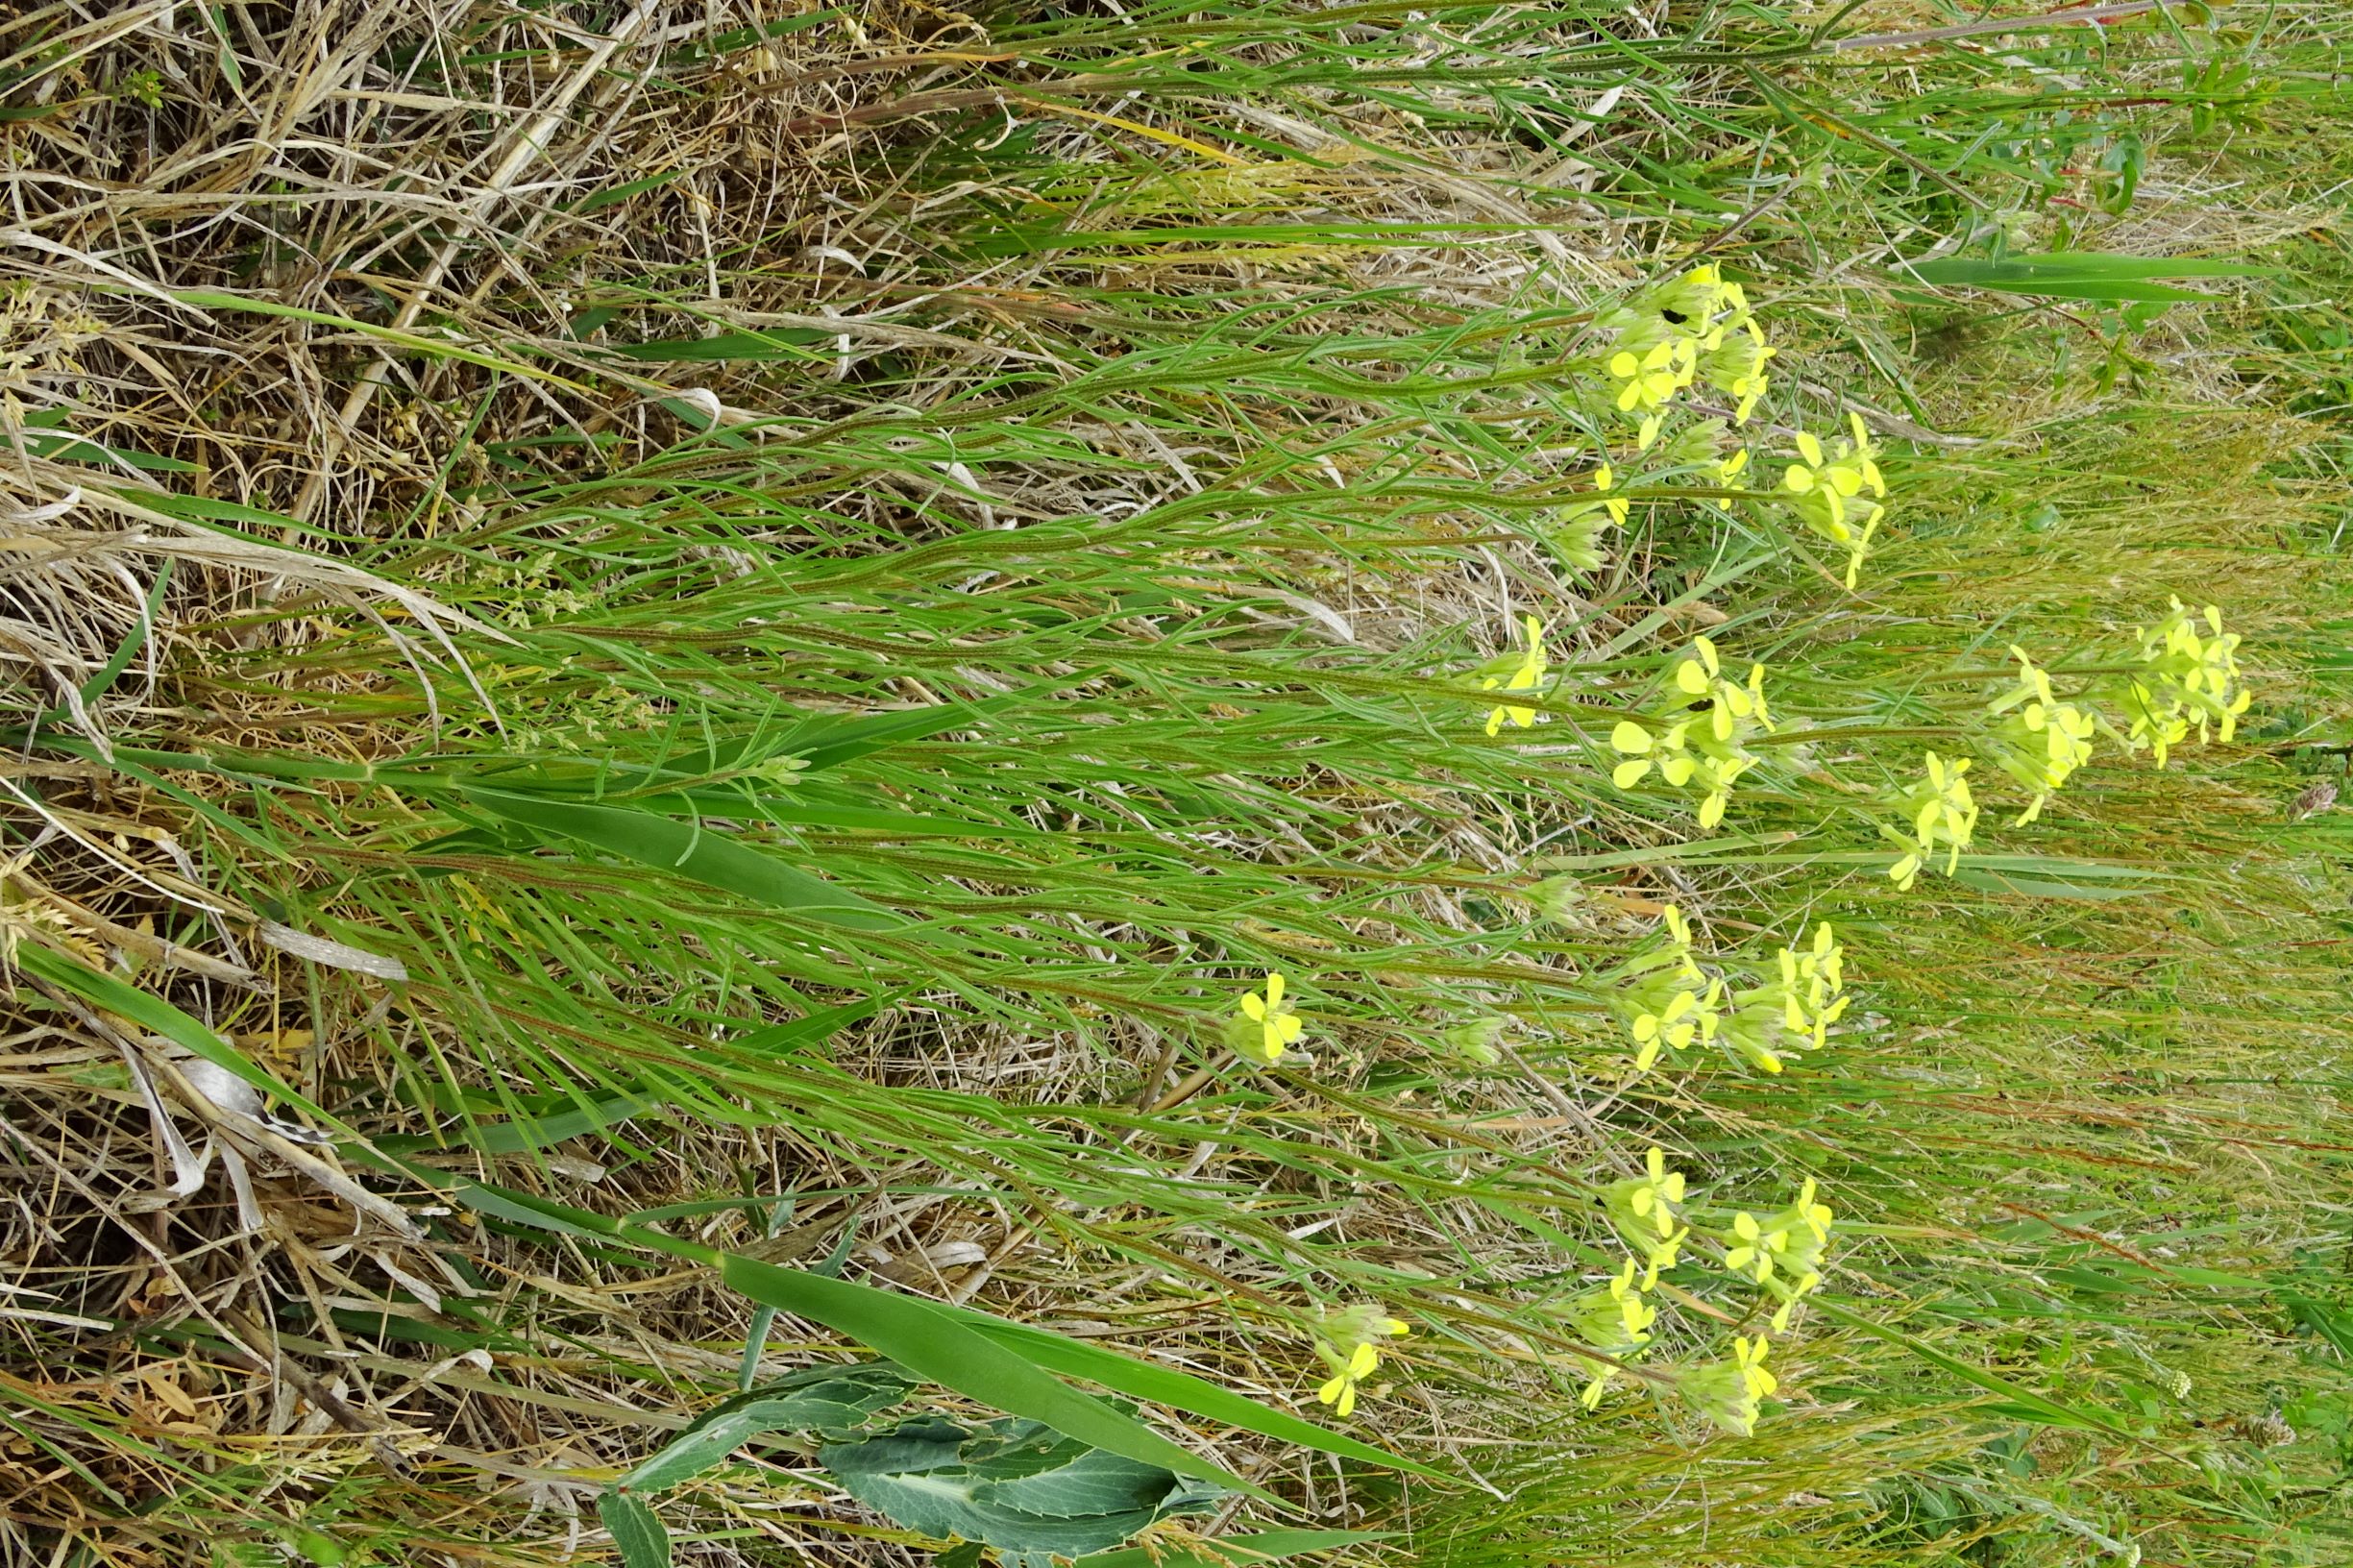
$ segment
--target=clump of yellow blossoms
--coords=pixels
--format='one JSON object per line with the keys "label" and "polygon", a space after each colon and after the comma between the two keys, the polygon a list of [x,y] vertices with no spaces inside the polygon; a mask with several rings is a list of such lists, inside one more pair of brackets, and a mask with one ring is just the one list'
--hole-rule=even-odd
{"label": "clump of yellow blossoms", "polygon": [[1739,400],[1733,423],[1745,424],[1770,382],[1765,367],[1776,352],[1767,342],[1740,284],[1725,281],[1714,263],[1703,263],[1635,298],[1599,323],[1615,335],[1615,348],[1605,361],[1616,409],[1636,421],[1636,450],[1649,451],[1677,397],[1702,380]]}
{"label": "clump of yellow blossoms", "polygon": [[[1621,1361],[1630,1359],[1649,1343],[1658,1311],[1646,1300],[1636,1277],[1636,1262],[1630,1257],[1605,1286],[1583,1291],[1563,1308],[1564,1328],[1584,1346]],[[1587,1410],[1596,1408],[1616,1368],[1599,1364],[1581,1394],[1581,1402]]]}
{"label": "clump of yellow blossoms", "polygon": [[2137,632],[2143,668],[2120,682],[2115,696],[2126,718],[2125,744],[2132,748],[2152,747],[2159,768],[2167,766],[2170,747],[2185,739],[2194,723],[2202,745],[2217,731],[2225,745],[2234,738],[2237,721],[2252,701],[2236,658],[2241,635],[2224,631],[2220,609],[2209,603],[2195,618],[2176,597],[2166,619]]}
{"label": "clump of yellow blossoms", "polygon": [[[1695,790],[1700,796],[1697,817],[1701,828],[1712,828],[1722,821],[1735,781],[1759,760],[1745,743],[1756,734],[1775,729],[1763,690],[1765,666],[1752,663],[1743,684],[1726,678],[1718,649],[1711,640],[1702,635],[1674,669],[1669,705],[1651,719],[1652,728],[1630,720],[1619,722],[1610,734],[1613,748],[1627,757],[1613,768],[1613,781],[1619,789],[1630,789],[1654,771],[1670,788]],[[1706,699],[1703,708],[1693,699]]]}
{"label": "clump of yellow blossoms", "polygon": [[1703,968],[1693,944],[1691,927],[1678,906],[1668,905],[1661,916],[1665,941],[1631,957],[1616,971],[1621,982],[1612,1003],[1634,1046],[1633,1071],[1646,1072],[1667,1052],[1720,1041],[1752,1066],[1777,1075],[1783,1070],[1787,1053],[1820,1048],[1850,1003],[1844,988],[1844,953],[1828,921],[1817,923],[1809,947],[1782,947],[1771,968],[1738,958],[1709,961],[1719,968],[1759,975],[1756,984],[1728,992],[1727,980]]}
{"label": "clump of yellow blossoms", "polygon": [[1961,851],[1971,844],[1978,815],[1966,775],[1972,764],[1966,759],[1949,761],[1932,751],[1925,754],[1924,779],[1904,797],[1909,834],[1892,828],[1882,829],[1906,850],[1890,869],[1888,874],[1905,892],[1913,887],[1921,870],[1934,860],[1940,838],[1947,847],[1946,875],[1953,874]]}
{"label": "clump of yellow blossoms", "polygon": [[1844,1014],[1851,999],[1843,992],[1843,952],[1828,921],[1818,923],[1810,949],[1783,947],[1777,957],[1777,971],[1759,986],[1734,992],[1730,1016],[1721,1028],[1724,1041],[1758,1068],[1776,1075],[1783,1070],[1783,1051],[1822,1048],[1829,1027]]}
{"label": "clump of yellow blossoms", "polygon": [[1662,915],[1668,943],[1631,959],[1625,968],[1629,980],[1615,1002],[1635,1046],[1633,1068],[1637,1073],[1650,1070],[1664,1047],[1679,1051],[1696,1041],[1712,1042],[1722,1022],[1726,992],[1723,981],[1704,974],[1694,958],[1689,925],[1678,907],[1669,904]]}
{"label": "clump of yellow blossoms", "polygon": [[1779,1305],[1771,1321],[1776,1332],[1784,1332],[1796,1303],[1820,1284],[1820,1269],[1835,1216],[1827,1205],[1816,1201],[1816,1181],[1808,1177],[1795,1204],[1761,1220],[1748,1212],[1737,1213],[1732,1222],[1724,1265],[1736,1274],[1749,1275],[1778,1297]]}
{"label": "clump of yellow blossoms", "polygon": [[1734,1360],[1693,1369],[1682,1374],[1677,1384],[1678,1392],[1704,1417],[1723,1430],[1745,1437],[1752,1433],[1759,1411],[1759,1400],[1777,1390],[1777,1379],[1762,1365],[1771,1343],[1760,1335],[1754,1337],[1734,1336]]}
{"label": "clump of yellow blossoms", "polygon": [[1851,439],[1843,439],[1830,449],[1810,432],[1800,432],[1795,439],[1801,460],[1785,468],[1781,498],[1811,529],[1849,551],[1845,586],[1853,588],[1872,537],[1882,519],[1888,487],[1875,460],[1876,453],[1859,414],[1849,412]]}
{"label": "clump of yellow blossoms", "polygon": [[2093,756],[2091,738],[2096,726],[2096,715],[2088,708],[2056,699],[2049,674],[2014,645],[2009,649],[2022,665],[2018,686],[1989,705],[1987,712],[2000,720],[1989,742],[1995,763],[2032,793],[2031,802],[2012,825],[2022,825],[2036,820],[2049,796]]}

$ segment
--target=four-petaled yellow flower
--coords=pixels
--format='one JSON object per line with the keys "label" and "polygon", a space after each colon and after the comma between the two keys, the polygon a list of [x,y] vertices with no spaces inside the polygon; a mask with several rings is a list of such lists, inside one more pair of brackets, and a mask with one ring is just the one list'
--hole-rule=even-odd
{"label": "four-petaled yellow flower", "polygon": [[1287,1048],[1301,1039],[1304,1026],[1285,999],[1285,978],[1279,971],[1266,974],[1263,996],[1255,992],[1246,993],[1239,1000],[1240,1017],[1259,1027],[1257,1041],[1244,1041],[1238,1048],[1271,1066],[1281,1060]]}
{"label": "four-petaled yellow flower", "polygon": [[1640,355],[1626,349],[1613,355],[1607,366],[1611,375],[1623,381],[1615,401],[1619,411],[1643,413],[1637,436],[1637,450],[1647,451],[1655,439],[1663,420],[1663,407],[1678,392],[1690,383],[1696,373],[1696,355],[1692,340],[1678,336],[1661,342]]}
{"label": "four-petaled yellow flower", "polygon": [[1630,1206],[1635,1216],[1654,1220],[1661,1236],[1673,1234],[1676,1219],[1670,1206],[1683,1201],[1687,1181],[1683,1173],[1666,1170],[1663,1149],[1654,1144],[1648,1151],[1646,1157],[1647,1181],[1630,1194]]}
{"label": "four-petaled yellow flower", "polygon": [[1656,766],[1665,782],[1679,788],[1690,780],[1697,769],[1697,762],[1684,747],[1687,724],[1674,724],[1655,736],[1631,721],[1620,721],[1611,731],[1611,746],[1618,751],[1630,754],[1630,759],[1616,764],[1611,777],[1619,789],[1630,788]]}
{"label": "four-petaled yellow flower", "polygon": [[1646,1159],[1646,1174],[1610,1183],[1601,1194],[1604,1212],[1624,1243],[1641,1258],[1645,1269],[1641,1288],[1654,1286],[1659,1269],[1677,1262],[1681,1243],[1690,1234],[1689,1227],[1679,1225],[1675,1208],[1684,1198],[1685,1179],[1681,1173],[1667,1170],[1663,1151],[1654,1145]]}
{"label": "four-petaled yellow flower", "polygon": [[1322,1403],[1335,1406],[1336,1414],[1346,1418],[1356,1407],[1358,1386],[1376,1371],[1380,1363],[1379,1354],[1371,1342],[1360,1342],[1344,1358],[1318,1346],[1335,1369],[1335,1375],[1317,1389],[1317,1399]]}
{"label": "four-petaled yellow flower", "polygon": [[[1542,685],[1548,669],[1548,660],[1542,642],[1542,623],[1531,614],[1524,619],[1524,630],[1528,645],[1520,664],[1502,685],[1506,692],[1534,692]],[[1532,727],[1538,718],[1533,708],[1506,703],[1494,707],[1484,727],[1490,737],[1497,735],[1507,718],[1518,727]],[[1488,676],[1483,682],[1483,690],[1495,690],[1499,684],[1498,677]]]}

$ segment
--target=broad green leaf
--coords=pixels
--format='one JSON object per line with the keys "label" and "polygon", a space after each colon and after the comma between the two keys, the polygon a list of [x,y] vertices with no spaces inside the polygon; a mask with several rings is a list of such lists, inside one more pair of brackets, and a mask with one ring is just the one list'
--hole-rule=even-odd
{"label": "broad green leaf", "polygon": [[527,828],[576,840],[627,859],[813,919],[854,929],[884,930],[904,925],[904,919],[848,890],[803,871],[716,830],[643,809],[555,800],[478,788],[462,788],[461,797],[482,810]]}
{"label": "broad green leaf", "polygon": [[1997,262],[1962,257],[1947,257],[1907,265],[1920,277],[1949,270],[1995,265],[2023,276],[2056,275],[2102,279],[2140,280],[2196,277],[2273,276],[2277,268],[2238,262],[2181,257],[2138,257],[2113,253],[2084,252],[2015,254]]}
{"label": "broad green leaf", "polygon": [[812,1368],[712,1409],[617,1482],[622,1487],[640,1496],[667,1490],[714,1466],[751,1438],[774,1432],[809,1432],[835,1437],[853,1433],[876,1413],[903,1402],[921,1384],[889,1362],[867,1362],[854,1365]]}
{"label": "broad green leaf", "polygon": [[2146,896],[2154,890],[2128,886],[2096,886],[1964,870],[1954,872],[1951,880],[1957,884],[1987,892],[2063,899],[2108,901]]}
{"label": "broad green leaf", "polygon": [[986,1542],[1006,1568],[1053,1568],[1055,1560],[1120,1545],[1164,1516],[1212,1510],[1226,1493],[1187,1481],[1160,1467],[1111,1454],[1027,1420],[999,1420],[968,1427],[929,1417],[904,1424],[890,1433],[821,1447],[818,1458],[846,1492],[904,1527],[935,1538]]}
{"label": "broad green leaf", "polygon": [[1005,698],[991,698],[979,703],[944,703],[905,710],[873,713],[844,719],[828,717],[797,725],[780,749],[800,756],[808,770],[818,771],[949,729],[975,726],[988,709],[1003,705]]}
{"label": "broad green leaf", "polygon": [[526,1116],[492,1122],[470,1122],[448,1133],[446,1139],[429,1135],[405,1135],[378,1139],[379,1146],[392,1152],[407,1152],[443,1146],[445,1141],[454,1141],[487,1154],[503,1155],[546,1150],[570,1139],[602,1131],[670,1103],[660,1096],[616,1095],[541,1116]]}
{"label": "broad green leaf", "polygon": [[2353,1313],[2300,1293],[2282,1292],[2280,1298],[2297,1322],[2324,1339],[2343,1358],[2353,1360]]}
{"label": "broad green leaf", "polygon": [[819,1322],[843,1333],[907,1369],[996,1409],[1038,1420],[1071,1438],[1131,1459],[1221,1484],[1246,1487],[1247,1483],[1163,1438],[1134,1418],[1064,1384],[1025,1348],[1017,1351],[974,1329],[959,1311],[909,1295],[772,1265],[730,1254],[717,1260],[722,1281],[757,1302]]}
{"label": "broad green leaf", "polygon": [[579,217],[667,184],[686,171],[681,166],[593,192],[571,204],[568,210]]}
{"label": "broad green leaf", "polygon": [[1021,1350],[1009,1349],[974,1327],[999,1320],[894,1291],[772,1265],[547,1199],[446,1173],[425,1171],[387,1156],[379,1161],[446,1187],[467,1206],[508,1222],[658,1251],[712,1266],[726,1285],[758,1303],[818,1322],[917,1374],[996,1409],[1042,1422],[1069,1436],[1132,1459],[1266,1498],[1270,1495],[1175,1445],[1132,1416],[1065,1384],[1042,1364],[1032,1346],[1075,1343],[1042,1331],[1029,1331]]}
{"label": "broad green leaf", "polygon": [[598,1512],[620,1553],[625,1568],[669,1568],[673,1560],[671,1545],[666,1530],[651,1508],[635,1497],[608,1489],[598,1497]]}

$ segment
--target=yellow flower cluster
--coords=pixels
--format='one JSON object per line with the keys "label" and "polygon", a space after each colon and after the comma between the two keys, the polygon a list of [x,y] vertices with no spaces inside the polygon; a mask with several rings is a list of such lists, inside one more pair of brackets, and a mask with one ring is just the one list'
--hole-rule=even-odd
{"label": "yellow flower cluster", "polygon": [[1859,414],[1850,412],[1851,439],[1843,439],[1831,450],[1810,432],[1800,432],[1795,439],[1800,460],[1785,468],[1782,486],[1785,501],[1813,530],[1849,551],[1845,586],[1853,588],[1872,537],[1884,515],[1888,487],[1875,460],[1876,453]]}
{"label": "yellow flower cluster", "polygon": [[1678,1392],[1704,1417],[1723,1430],[1744,1437],[1752,1433],[1761,1399],[1777,1389],[1777,1379],[1763,1366],[1770,1345],[1766,1337],[1734,1336],[1734,1360],[1717,1363],[1685,1372],[1678,1383]]}
{"label": "yellow flower cluster", "polygon": [[1776,1332],[1785,1332],[1796,1303],[1820,1285],[1820,1267],[1835,1217],[1828,1206],[1818,1201],[1816,1182],[1809,1176],[1794,1205],[1761,1221],[1746,1211],[1735,1214],[1724,1261],[1727,1269],[1752,1277],[1776,1295],[1779,1304],[1771,1320]]}
{"label": "yellow flower cluster", "polygon": [[[1612,1183],[1601,1193],[1605,1214],[1631,1254],[1606,1286],[1574,1297],[1566,1309],[1567,1326],[1581,1342],[1620,1361],[1630,1358],[1647,1345],[1658,1311],[1641,1294],[1656,1286],[1659,1269],[1675,1265],[1690,1228],[1678,1220],[1686,1187],[1685,1176],[1667,1168],[1663,1151],[1654,1145],[1648,1151],[1644,1175]],[[1604,1364],[1591,1376],[1580,1398],[1587,1409],[1597,1406],[1615,1369]]]}
{"label": "yellow flower cluster", "polygon": [[1913,887],[1921,870],[1934,859],[1940,838],[1947,847],[1946,875],[1954,873],[1960,852],[1971,844],[1978,812],[1966,777],[1972,764],[1966,759],[1949,761],[1932,751],[1925,753],[1924,778],[1906,797],[1907,832],[1892,828],[1882,830],[1905,849],[1887,873],[1905,892]]}
{"label": "yellow flower cluster", "polygon": [[1613,781],[1619,789],[1630,789],[1655,770],[1663,782],[1675,789],[1695,789],[1700,796],[1697,817],[1701,828],[1712,828],[1722,821],[1734,782],[1759,760],[1744,743],[1756,733],[1775,729],[1764,693],[1765,666],[1753,662],[1744,684],[1726,679],[1718,649],[1708,637],[1695,638],[1691,652],[1673,670],[1671,705],[1652,718],[1655,730],[1633,721],[1622,721],[1612,729],[1611,746],[1627,757],[1613,769]]}
{"label": "yellow flower cluster", "polygon": [[[1784,947],[1755,985],[1728,993],[1726,981],[1703,969],[1695,953],[1689,923],[1676,905],[1663,910],[1664,943],[1632,957],[1622,968],[1615,1006],[1635,1048],[1633,1070],[1648,1071],[1664,1051],[1721,1041],[1769,1074],[1783,1071],[1786,1052],[1820,1048],[1849,1004],[1844,986],[1844,953],[1828,921],[1818,923],[1809,948]],[[1759,967],[1736,958],[1710,962],[1754,973]]]}
{"label": "yellow flower cluster", "polygon": [[1745,424],[1770,382],[1765,366],[1777,352],[1768,344],[1740,284],[1726,281],[1712,262],[1691,269],[1650,294],[1638,297],[1602,323],[1616,333],[1616,348],[1606,361],[1617,409],[1636,421],[1636,450],[1647,451],[1655,441],[1676,397],[1701,380],[1739,400],[1734,423]]}
{"label": "yellow flower cluster", "polygon": [[[1507,693],[1533,693],[1541,690],[1549,665],[1542,640],[1543,626],[1537,617],[1531,615],[1524,617],[1523,629],[1527,646],[1515,668],[1507,676],[1493,674],[1482,679],[1483,690],[1495,690],[1500,686]],[[1505,702],[1490,712],[1485,728],[1491,738],[1499,733],[1507,718],[1517,727],[1532,727],[1536,721],[1535,709]]]}
{"label": "yellow flower cluster", "polygon": [[[1649,1343],[1658,1311],[1646,1300],[1636,1280],[1637,1263],[1630,1257],[1605,1286],[1585,1291],[1571,1300],[1564,1311],[1565,1326],[1581,1343],[1621,1361],[1630,1359]],[[1587,1410],[1596,1408],[1616,1368],[1600,1364],[1581,1393],[1581,1402]]]}
{"label": "yellow flower cluster", "polygon": [[2138,632],[2144,668],[2124,680],[2119,698],[2129,723],[2125,743],[2134,749],[2149,746],[2160,768],[2167,766],[2170,747],[2185,739],[2194,723],[2201,744],[2207,743],[2216,729],[2224,745],[2234,738],[2237,721],[2252,702],[2235,656],[2241,635],[2224,631],[2220,609],[2209,603],[2197,618],[2175,597],[2166,619]]}
{"label": "yellow flower cluster", "polygon": [[2094,754],[2091,739],[2097,723],[2091,710],[2055,698],[2050,675],[2014,644],[2009,650],[2022,665],[2018,686],[1989,705],[1988,713],[2001,720],[1990,741],[1996,764],[2033,793],[2029,805],[2011,825],[2022,825],[2036,820],[2050,796]]}
{"label": "yellow flower cluster", "polygon": [[1678,907],[1669,904],[1663,914],[1668,943],[1631,961],[1627,968],[1631,980],[1619,994],[1618,1007],[1636,1049],[1632,1067],[1638,1073],[1650,1070],[1664,1047],[1680,1051],[1695,1041],[1712,1042],[1722,1022],[1726,992],[1723,981],[1704,974],[1694,958],[1689,925]]}
{"label": "yellow flower cluster", "polygon": [[1845,1013],[1850,999],[1843,992],[1843,952],[1828,922],[1818,923],[1810,950],[1783,947],[1778,954],[1777,974],[1760,986],[1734,993],[1732,1013],[1722,1029],[1726,1041],[1763,1071],[1777,1074],[1783,1070],[1782,1049],[1820,1049],[1826,1041],[1827,1029]]}

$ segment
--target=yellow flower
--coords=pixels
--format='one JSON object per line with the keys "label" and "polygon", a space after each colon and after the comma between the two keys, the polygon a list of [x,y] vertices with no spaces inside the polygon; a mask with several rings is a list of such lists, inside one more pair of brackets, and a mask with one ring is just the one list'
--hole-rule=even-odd
{"label": "yellow flower", "polygon": [[1785,1333],[1788,1329],[1795,1307],[1822,1282],[1819,1273],[1808,1271],[1772,1286],[1778,1297],[1778,1304],[1770,1320],[1775,1333]]}
{"label": "yellow flower", "polygon": [[1835,486],[1844,495],[1852,496],[1867,487],[1876,499],[1885,499],[1889,490],[1875,462],[1875,449],[1871,443],[1865,424],[1858,412],[1850,409],[1849,418],[1851,440],[1831,466],[1834,471],[1851,477],[1852,489],[1845,478]]}
{"label": "yellow flower", "polygon": [[1686,1186],[1683,1174],[1666,1170],[1663,1151],[1654,1146],[1647,1155],[1645,1175],[1613,1182],[1602,1191],[1601,1200],[1605,1217],[1628,1247],[1642,1256],[1646,1270],[1641,1288],[1648,1289],[1654,1286],[1659,1268],[1675,1264],[1682,1240],[1690,1235],[1688,1227],[1679,1225],[1674,1207],[1682,1201]]}
{"label": "yellow flower", "polygon": [[1653,1145],[1646,1154],[1647,1181],[1631,1194],[1630,1206],[1636,1216],[1654,1219],[1661,1235],[1671,1234],[1675,1223],[1670,1205],[1682,1202],[1686,1188],[1686,1178],[1683,1173],[1667,1171],[1662,1148]]}
{"label": "yellow flower", "polygon": [[1774,1254],[1778,1250],[1774,1234],[1763,1229],[1753,1214],[1744,1211],[1735,1215],[1732,1229],[1738,1243],[1726,1252],[1725,1266],[1736,1273],[1752,1273],[1759,1284],[1772,1279],[1775,1264]]}
{"label": "yellow flower", "polygon": [[1935,854],[1938,838],[1944,838],[1949,850],[1945,873],[1950,876],[1957,868],[1958,855],[1972,841],[1978,813],[1965,776],[1972,764],[1967,758],[1947,762],[1932,751],[1925,754],[1926,781],[1908,796],[1911,836],[1891,832],[1890,836],[1910,845],[1887,873],[1906,892],[1913,886],[1921,870]]}
{"label": "yellow flower", "polygon": [[1320,1403],[1336,1406],[1336,1414],[1344,1418],[1351,1414],[1356,1406],[1358,1386],[1376,1371],[1380,1363],[1378,1352],[1370,1342],[1360,1342],[1344,1358],[1319,1344],[1317,1348],[1336,1374],[1318,1388],[1316,1397]]}
{"label": "yellow flower", "polygon": [[1794,495],[1820,495],[1826,507],[1833,537],[1843,544],[1849,536],[1845,522],[1847,499],[1858,493],[1862,484],[1858,474],[1832,467],[1820,440],[1810,432],[1800,431],[1795,439],[1802,461],[1785,468],[1782,486]]}
{"label": "yellow flower", "polygon": [[1622,527],[1626,525],[1630,512],[1630,502],[1621,497],[1608,495],[1615,487],[1615,476],[1611,466],[1605,461],[1597,467],[1593,477],[1595,489],[1608,498],[1603,503],[1612,521]]}
{"label": "yellow flower", "polygon": [[[1751,456],[1747,448],[1740,448],[1717,464],[1718,485],[1723,488],[1746,488],[1735,483],[1748,465]],[[1731,499],[1720,496],[1715,502],[1719,508],[1728,511],[1731,510]]]}
{"label": "yellow flower", "polygon": [[1654,1287],[1661,1267],[1673,1267],[1679,1259],[1680,1243],[1690,1236],[1689,1226],[1683,1226],[1643,1245],[1645,1270],[1641,1282],[1643,1289]]}
{"label": "yellow flower", "polygon": [[1694,346],[1689,338],[1674,337],[1657,344],[1640,355],[1630,350],[1619,350],[1608,362],[1608,372],[1622,382],[1614,403],[1622,412],[1638,412],[1642,415],[1637,439],[1638,450],[1647,451],[1655,439],[1663,419],[1662,407],[1694,378],[1696,361]]}
{"label": "yellow flower", "polygon": [[1255,992],[1244,994],[1239,1001],[1240,1018],[1258,1026],[1258,1040],[1253,1043],[1246,1039],[1238,1048],[1270,1066],[1280,1061],[1287,1047],[1301,1039],[1304,1026],[1285,999],[1285,978],[1279,971],[1266,974],[1263,996]]}
{"label": "yellow flower", "polygon": [[[1531,614],[1524,619],[1524,630],[1528,646],[1519,665],[1502,688],[1508,692],[1533,692],[1542,685],[1548,667],[1547,655],[1542,644],[1542,624]],[[1507,718],[1518,727],[1532,727],[1538,716],[1533,708],[1503,703],[1492,710],[1485,727],[1489,737],[1497,736]],[[1500,684],[1495,676],[1483,680],[1483,690],[1493,690]]]}
{"label": "yellow flower", "polygon": [[1879,500],[1856,501],[1866,489],[1879,499],[1888,493],[1860,416],[1850,413],[1853,440],[1841,442],[1837,454],[1828,453],[1820,439],[1805,431],[1795,438],[1802,461],[1785,469],[1781,485],[1793,507],[1809,526],[1850,552],[1845,585],[1853,588],[1862,560],[1885,510]]}
{"label": "yellow flower", "polygon": [[1760,1399],[1773,1393],[1777,1387],[1777,1379],[1762,1366],[1771,1344],[1762,1335],[1752,1337],[1735,1335],[1734,1339],[1735,1359],[1748,1393],[1752,1399]]}
{"label": "yellow flower", "polygon": [[1666,783],[1679,788],[1690,780],[1698,764],[1685,748],[1684,740],[1688,724],[1676,724],[1655,736],[1630,721],[1620,721],[1611,731],[1612,748],[1631,756],[1614,767],[1611,780],[1620,789],[1630,788],[1652,771],[1654,763]]}

